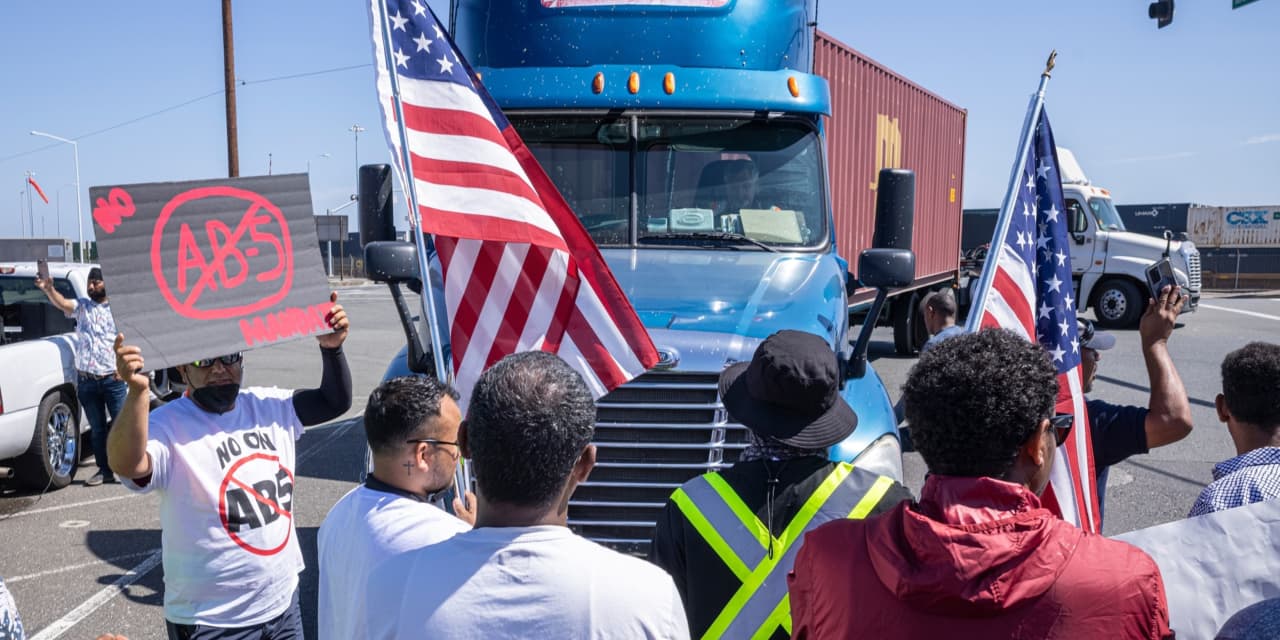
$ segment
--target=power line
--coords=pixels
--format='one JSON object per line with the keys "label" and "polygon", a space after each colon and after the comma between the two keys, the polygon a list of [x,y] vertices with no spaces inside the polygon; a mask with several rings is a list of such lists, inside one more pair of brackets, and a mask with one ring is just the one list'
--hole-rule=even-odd
{"label": "power line", "polygon": [[[179,109],[194,103],[214,97],[222,95],[226,92],[222,89],[121,122],[93,131],[69,138],[76,141],[110,131]],[[373,66],[370,63],[320,70],[266,78],[257,80],[243,80],[238,83],[242,86],[255,85],[321,75],[346,71]],[[60,142],[1,157],[0,163],[60,146]]]}

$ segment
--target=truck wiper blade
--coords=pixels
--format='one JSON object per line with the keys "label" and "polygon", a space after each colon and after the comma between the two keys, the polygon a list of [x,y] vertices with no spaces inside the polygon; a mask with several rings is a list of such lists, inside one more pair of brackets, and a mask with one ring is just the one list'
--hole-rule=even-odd
{"label": "truck wiper blade", "polygon": [[677,240],[710,241],[716,244],[749,244],[769,252],[777,252],[777,249],[745,235],[725,232],[689,232],[687,233],[665,233],[645,235],[640,238],[641,242],[656,240],[660,241],[667,240]]}

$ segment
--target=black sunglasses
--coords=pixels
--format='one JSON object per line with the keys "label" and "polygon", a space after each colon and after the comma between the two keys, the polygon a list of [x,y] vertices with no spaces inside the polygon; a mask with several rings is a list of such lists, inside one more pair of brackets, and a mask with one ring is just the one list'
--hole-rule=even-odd
{"label": "black sunglasses", "polygon": [[234,353],[214,358],[200,359],[193,361],[190,365],[196,368],[202,369],[211,367],[216,361],[228,366],[236,364],[242,361],[242,353]]}
{"label": "black sunglasses", "polygon": [[404,441],[407,443],[423,443],[430,444],[434,446],[449,445],[453,446],[458,449],[460,454],[460,446],[458,442],[452,441],[446,441],[428,438],[423,439],[411,439]]}
{"label": "black sunglasses", "polygon": [[1057,446],[1062,446],[1069,436],[1074,422],[1074,414],[1056,414],[1050,418],[1050,425],[1053,430]]}

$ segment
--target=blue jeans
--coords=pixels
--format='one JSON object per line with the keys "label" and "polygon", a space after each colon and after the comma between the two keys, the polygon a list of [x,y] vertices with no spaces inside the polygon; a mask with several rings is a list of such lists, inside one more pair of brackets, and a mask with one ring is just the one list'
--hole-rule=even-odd
{"label": "blue jeans", "polygon": [[109,375],[101,378],[78,371],[77,395],[91,426],[91,438],[95,460],[100,472],[106,475],[110,474],[107,457],[107,436],[111,424],[118,416],[123,406],[127,391],[126,383]]}
{"label": "blue jeans", "polygon": [[304,636],[298,590],[295,589],[289,608],[279,616],[265,623],[250,627],[234,628],[223,628],[200,625],[179,625],[166,620],[166,628],[169,640],[304,640]]}

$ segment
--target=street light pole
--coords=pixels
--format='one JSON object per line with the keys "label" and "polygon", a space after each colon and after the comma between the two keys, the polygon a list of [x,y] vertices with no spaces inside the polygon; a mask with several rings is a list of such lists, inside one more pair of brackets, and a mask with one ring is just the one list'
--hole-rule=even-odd
{"label": "street light pole", "polygon": [[354,146],[355,156],[355,164],[357,172],[357,181],[355,193],[358,198],[359,188],[359,168],[360,166],[358,158],[358,134],[366,129],[357,124],[353,124],[349,131],[353,132],[355,144]]}
{"label": "street light pole", "polygon": [[80,179],[80,173],[78,157],[78,144],[76,141],[46,133],[37,131],[31,131],[30,134],[36,136],[49,138],[54,140],[73,145],[75,172],[76,197],[77,205],[77,234],[80,250],[80,261],[85,263],[87,252],[85,245],[83,232],[84,224],[81,198]]}

